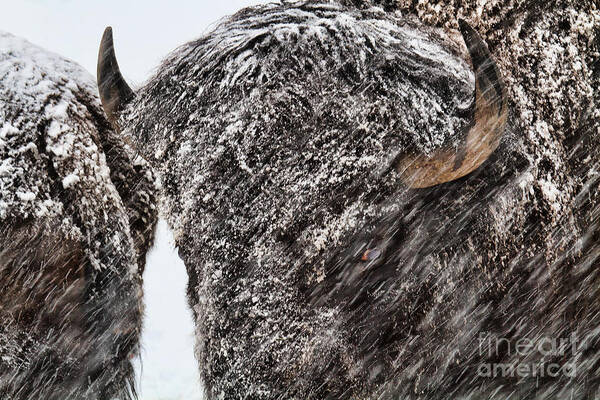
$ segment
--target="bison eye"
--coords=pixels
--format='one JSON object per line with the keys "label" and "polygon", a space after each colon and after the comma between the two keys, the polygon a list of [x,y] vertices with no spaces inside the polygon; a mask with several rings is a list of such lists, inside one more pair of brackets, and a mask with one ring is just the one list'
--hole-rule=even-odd
{"label": "bison eye", "polygon": [[369,249],[364,252],[361,258],[361,261],[370,261],[374,260],[380,256],[381,255],[381,251],[380,250],[376,248],[371,248],[373,249]]}

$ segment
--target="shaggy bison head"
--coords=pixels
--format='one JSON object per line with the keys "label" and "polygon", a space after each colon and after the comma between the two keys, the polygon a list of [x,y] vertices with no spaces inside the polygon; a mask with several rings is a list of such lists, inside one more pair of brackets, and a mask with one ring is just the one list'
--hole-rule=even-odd
{"label": "shaggy bison head", "polygon": [[[550,151],[539,141],[527,145],[507,127],[509,98],[500,71],[482,38],[464,20],[458,23],[467,52],[455,32],[440,32],[407,16],[313,1],[302,4],[271,5],[242,10],[201,39],[183,45],[166,59],[154,77],[136,93],[127,86],[117,67],[110,28],[106,31],[100,47],[98,82],[105,111],[115,126],[130,137],[161,175],[165,211],[189,274],[189,300],[196,319],[198,357],[209,398],[438,398],[463,393],[534,393],[559,394],[565,387],[592,388],[589,379],[597,359],[591,354],[577,379],[566,376],[522,379],[516,375],[491,378],[481,375],[480,365],[519,363],[521,355],[511,350],[518,340],[590,334],[598,324],[597,275],[573,274],[572,266],[594,253],[591,243],[579,241],[579,233],[591,228],[585,217],[595,206],[595,198],[581,197],[574,214],[557,205],[561,189],[548,187],[556,196],[545,203],[536,199],[530,165],[536,154]],[[569,350],[553,357],[552,362],[572,361],[584,354]],[[563,301],[583,289],[588,307],[581,310],[581,303]],[[530,352],[527,362],[540,363],[546,355]],[[565,163],[582,155],[575,150],[563,158]],[[503,339],[498,349],[493,340],[489,336]]]}

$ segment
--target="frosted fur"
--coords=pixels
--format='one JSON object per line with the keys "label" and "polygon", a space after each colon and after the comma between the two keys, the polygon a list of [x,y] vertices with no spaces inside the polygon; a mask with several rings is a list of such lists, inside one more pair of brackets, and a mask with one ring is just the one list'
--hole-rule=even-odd
{"label": "frosted fur", "polygon": [[[347,4],[304,2],[248,8],[223,21],[213,32],[176,50],[137,95],[120,122],[161,175],[165,211],[190,276],[189,299],[197,320],[197,356],[209,399],[282,399],[477,398],[588,399],[599,388],[600,278],[597,267],[599,134],[598,61],[598,8],[591,2],[517,2],[513,1],[445,2],[407,1],[381,3],[351,2]],[[472,97],[472,75],[455,29],[457,15],[465,18],[485,38],[506,80],[512,113],[510,127],[501,146],[481,168],[463,179],[426,190],[406,190],[393,167],[397,155],[409,150],[424,153],[459,143],[466,121],[460,112]],[[487,357],[489,345],[479,348],[482,333],[510,340],[577,337],[586,344],[559,357],[560,363],[576,362],[576,378],[478,377],[478,366],[486,362],[517,363],[520,355],[506,352]],[[545,359],[533,352],[527,361],[539,364]]]}
{"label": "frosted fur", "polygon": [[128,356],[136,351],[142,313],[141,280],[146,250],[151,246],[156,218],[154,176],[146,163],[130,151],[110,128],[101,110],[93,77],[76,64],[5,32],[0,32],[0,271],[3,281],[0,334],[0,397],[8,399],[107,399],[118,396],[125,400],[132,394],[133,373]]}

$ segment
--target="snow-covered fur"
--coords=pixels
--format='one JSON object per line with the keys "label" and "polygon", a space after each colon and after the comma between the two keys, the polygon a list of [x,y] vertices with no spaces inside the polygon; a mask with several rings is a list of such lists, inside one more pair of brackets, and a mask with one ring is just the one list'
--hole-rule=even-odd
{"label": "snow-covered fur", "polygon": [[128,399],[134,393],[133,374],[130,357],[136,353],[141,326],[142,304],[141,276],[147,251],[152,242],[156,218],[154,176],[146,163],[130,151],[110,127],[101,109],[93,77],[76,64],[4,32],[0,32],[0,283],[0,398],[25,400],[50,399]]}
{"label": "snow-covered fur", "polygon": [[[124,112],[120,123],[159,172],[165,199],[165,211],[189,274],[189,301],[196,319],[198,359],[209,399],[319,399],[478,398],[590,399],[599,384],[600,352],[599,184],[600,136],[598,37],[599,12],[593,1],[533,1],[493,0],[476,2],[409,0],[389,3],[387,11],[356,0],[345,5],[309,1],[261,6],[242,10],[201,39],[186,44],[171,54]],[[460,141],[465,121],[460,112],[473,97],[473,75],[456,29],[456,16],[461,15],[484,36],[505,77],[512,111],[511,124],[500,147],[484,165],[465,178],[428,189],[408,190],[395,169],[396,156],[410,149],[425,154]],[[484,377],[480,365],[521,362],[539,366],[545,363],[575,364],[577,375]],[[514,347],[520,339],[532,341],[567,339],[563,353],[545,357],[537,349],[521,356]]]}

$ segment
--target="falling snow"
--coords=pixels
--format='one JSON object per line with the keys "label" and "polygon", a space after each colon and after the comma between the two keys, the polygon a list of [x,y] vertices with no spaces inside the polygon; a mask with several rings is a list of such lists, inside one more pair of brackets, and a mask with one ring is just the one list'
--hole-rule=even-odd
{"label": "falling snow", "polygon": [[[534,398],[583,399],[597,387],[600,276],[588,266],[597,264],[598,184],[587,171],[600,160],[598,92],[598,9],[592,2],[525,3],[494,0],[482,2],[412,0],[380,1],[375,9],[361,0],[348,0],[349,7],[315,2],[288,2],[247,9],[220,23],[213,32],[174,51],[128,107],[121,121],[126,131],[161,176],[164,211],[190,275],[190,298],[196,322],[197,355],[209,398],[444,398],[462,395],[506,398],[511,392]],[[407,151],[426,154],[459,145],[467,118],[459,112],[472,99],[473,77],[457,27],[457,15],[467,20],[485,39],[506,81],[511,118],[502,145],[478,171],[461,180],[424,190],[407,190],[391,166],[398,155]],[[577,362],[578,377],[549,379],[485,378],[477,375],[479,365],[490,361],[478,348],[478,336],[484,333],[516,342],[521,338],[587,337],[587,349],[562,355],[562,362]],[[502,363],[517,363],[518,353],[497,354]],[[537,352],[529,361],[542,362]]]}
{"label": "falling snow", "polygon": [[[220,22],[212,32],[173,51],[121,116],[123,137],[113,132],[102,112],[93,77],[74,63],[0,31],[0,282],[0,399],[126,399],[133,396],[134,370],[130,360],[138,353],[143,310],[141,278],[157,221],[157,189],[162,197],[161,210],[175,235],[175,244],[189,274],[188,303],[195,322],[196,359],[208,399],[441,399],[508,398],[588,400],[600,392],[600,245],[600,11],[596,1],[446,0],[287,1],[246,9]],[[474,77],[456,19],[463,18],[483,36],[505,80],[511,117],[500,147],[480,168],[464,178],[423,190],[407,189],[394,167],[399,156],[408,152],[429,155],[441,149],[460,149],[470,117],[463,112],[473,97]],[[551,363],[576,367],[576,376],[484,376],[485,365],[539,366]],[[514,351],[522,339],[537,343],[560,339],[572,344],[553,353]],[[149,338],[167,335],[152,314],[169,311],[151,302]],[[174,341],[161,350],[176,352],[175,361],[196,368]],[[179,377],[181,384],[199,385],[194,374]],[[152,364],[148,369],[159,385],[161,376]],[[198,397],[197,388],[188,388],[187,398]]]}
{"label": "falling snow", "polygon": [[133,369],[128,358],[137,352],[142,311],[141,280],[145,254],[151,244],[156,217],[153,175],[145,162],[138,160],[109,127],[101,111],[93,78],[75,63],[48,52],[8,33],[0,32],[0,279],[4,283],[0,301],[0,398],[5,399],[86,399],[102,395],[129,398],[133,380]]}

